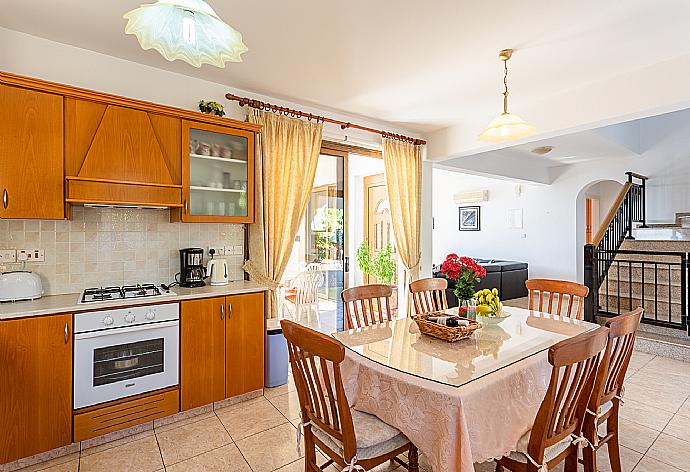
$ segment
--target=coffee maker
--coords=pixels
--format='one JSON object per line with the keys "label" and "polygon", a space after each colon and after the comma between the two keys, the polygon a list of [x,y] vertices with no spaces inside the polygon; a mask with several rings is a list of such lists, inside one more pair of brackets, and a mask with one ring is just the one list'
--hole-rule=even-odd
{"label": "coffee maker", "polygon": [[205,286],[204,277],[205,279],[205,269],[203,265],[203,254],[204,250],[201,248],[186,248],[184,249],[180,249],[180,276],[179,285],[182,287],[187,287],[189,288]]}

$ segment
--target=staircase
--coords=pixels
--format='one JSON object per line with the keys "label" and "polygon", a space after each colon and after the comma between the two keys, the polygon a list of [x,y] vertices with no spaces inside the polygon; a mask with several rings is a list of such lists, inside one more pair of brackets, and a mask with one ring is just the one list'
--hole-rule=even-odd
{"label": "staircase", "polygon": [[606,319],[642,306],[645,310],[636,345],[638,350],[690,361],[690,338],[688,330],[688,259],[690,255],[690,228],[686,228],[688,214],[679,214],[672,225],[645,225],[645,177],[637,174],[628,173],[628,180],[607,217],[608,224],[604,225],[594,238],[594,244],[585,245],[585,284],[591,289],[585,308],[585,318],[602,322]]}

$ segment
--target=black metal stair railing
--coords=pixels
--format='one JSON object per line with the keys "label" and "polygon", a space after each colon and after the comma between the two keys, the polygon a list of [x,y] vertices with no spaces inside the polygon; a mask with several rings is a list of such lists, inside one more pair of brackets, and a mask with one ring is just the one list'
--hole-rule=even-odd
{"label": "black metal stair railing", "polygon": [[605,279],[620,247],[625,239],[633,239],[633,231],[635,223],[641,223],[642,227],[646,226],[646,183],[647,177],[631,172],[627,172],[627,180],[614,204],[610,210],[604,223],[597,233],[592,242],[585,245],[584,250],[584,282],[589,288],[589,294],[585,304],[585,318],[593,322],[599,309],[598,294],[601,284]]}

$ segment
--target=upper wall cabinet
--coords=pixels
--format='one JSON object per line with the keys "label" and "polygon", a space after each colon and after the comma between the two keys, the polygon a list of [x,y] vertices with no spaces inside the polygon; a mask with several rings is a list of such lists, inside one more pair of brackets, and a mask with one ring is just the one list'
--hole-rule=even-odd
{"label": "upper wall cabinet", "polygon": [[0,218],[65,218],[65,203],[167,207],[176,210],[171,212],[171,221],[246,223],[254,222],[254,137],[262,128],[258,125],[153,103],[73,87],[20,76],[0,71]]}
{"label": "upper wall cabinet", "polygon": [[251,131],[192,121],[183,121],[182,128],[183,141],[182,145],[183,159],[182,174],[184,195],[181,216],[182,221],[199,222],[254,223],[254,133]]}
{"label": "upper wall cabinet", "polygon": [[41,92],[0,84],[0,218],[25,218],[64,219],[63,160],[63,96]]}
{"label": "upper wall cabinet", "polygon": [[181,119],[110,104],[67,98],[65,102],[65,166],[67,185],[67,201],[73,203],[127,204],[153,206],[181,207]]}

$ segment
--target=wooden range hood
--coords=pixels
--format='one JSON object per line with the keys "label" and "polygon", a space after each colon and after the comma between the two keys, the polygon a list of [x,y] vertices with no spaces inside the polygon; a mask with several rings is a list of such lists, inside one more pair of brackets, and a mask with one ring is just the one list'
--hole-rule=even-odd
{"label": "wooden range hood", "polygon": [[177,118],[110,104],[67,98],[65,102],[65,150],[66,202],[70,204],[95,204],[119,206],[182,207],[181,161],[181,120]]}

